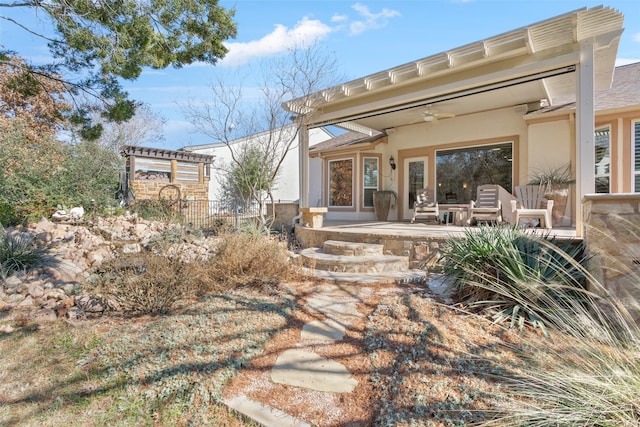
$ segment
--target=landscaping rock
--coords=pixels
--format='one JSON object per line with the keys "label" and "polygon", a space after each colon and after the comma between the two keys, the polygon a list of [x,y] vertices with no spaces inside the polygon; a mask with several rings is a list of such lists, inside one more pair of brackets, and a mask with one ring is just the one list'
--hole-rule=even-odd
{"label": "landscaping rock", "polygon": [[44,287],[39,283],[32,283],[27,285],[29,295],[34,298],[39,298],[44,296]]}
{"label": "landscaping rock", "polygon": [[88,295],[82,295],[75,298],[75,305],[82,310],[87,313],[103,313],[106,307],[106,304],[102,297],[98,296]]}
{"label": "landscaping rock", "polygon": [[31,296],[27,296],[23,298],[23,299],[17,306],[16,308],[21,309],[30,309],[34,306],[34,302],[32,297]]}
{"label": "landscaping rock", "polygon": [[18,277],[16,275],[12,275],[4,280],[4,286],[6,289],[15,288],[22,283],[22,280]]}
{"label": "landscaping rock", "polygon": [[30,317],[35,321],[40,322],[52,322],[57,320],[57,316],[56,312],[52,309],[38,309],[40,310],[35,310],[30,313]]}
{"label": "landscaping rock", "polygon": [[[92,289],[94,284],[99,282],[100,274],[97,269],[113,259],[119,253],[139,253],[149,249],[147,245],[154,241],[162,241],[162,233],[175,226],[159,222],[145,221],[134,214],[117,217],[93,218],[83,218],[83,224],[55,223],[43,218],[27,227],[7,227],[4,232],[14,235],[23,235],[33,239],[38,246],[46,249],[50,259],[46,266],[37,268],[28,273],[20,272],[0,281],[0,310],[31,310],[34,316],[49,319],[56,314],[73,320],[101,316],[105,309],[118,311],[122,308],[114,301],[108,301],[97,295],[83,295],[84,289]],[[179,243],[175,243],[164,249],[183,260],[192,261],[207,261],[214,253],[218,238],[190,237]]]}
{"label": "landscaping rock", "polygon": [[79,320],[85,317],[84,312],[80,309],[76,307],[73,307],[67,311],[65,315],[67,319],[72,320]]}
{"label": "landscaping rock", "polygon": [[25,298],[26,297],[22,294],[16,293],[9,295],[9,302],[13,304],[18,304],[22,302]]}

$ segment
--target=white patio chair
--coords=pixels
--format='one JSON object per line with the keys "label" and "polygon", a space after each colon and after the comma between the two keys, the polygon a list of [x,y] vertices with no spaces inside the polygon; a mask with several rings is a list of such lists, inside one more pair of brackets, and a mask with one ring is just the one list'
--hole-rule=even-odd
{"label": "white patio chair", "polygon": [[[515,187],[515,195],[518,200],[512,200],[511,203],[514,224],[519,225],[522,219],[536,219],[540,221],[540,226],[547,229],[552,229],[552,216],[553,200],[547,200],[544,196],[544,187],[536,185],[527,185]],[[546,203],[546,207],[542,206]]]}
{"label": "white patio chair", "polygon": [[469,208],[469,215],[467,220],[467,224],[470,225],[474,219],[476,222],[483,221],[489,221],[498,223],[502,223],[502,204],[499,198],[499,185],[482,185],[477,187],[477,197],[475,201],[471,200]]}
{"label": "white patio chair", "polygon": [[428,188],[425,188],[417,191],[416,198],[413,209],[413,216],[410,223],[415,223],[417,216],[421,215],[436,219],[436,223],[440,223],[439,208],[438,202],[434,200],[434,193],[432,189]]}

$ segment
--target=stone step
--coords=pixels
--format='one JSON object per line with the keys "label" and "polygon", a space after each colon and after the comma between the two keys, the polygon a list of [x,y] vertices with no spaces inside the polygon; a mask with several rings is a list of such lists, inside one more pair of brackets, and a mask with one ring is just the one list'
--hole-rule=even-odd
{"label": "stone step", "polygon": [[323,248],[324,252],[328,254],[344,256],[360,256],[379,255],[383,255],[384,246],[380,244],[360,243],[331,240],[324,241]]}
{"label": "stone step", "polygon": [[409,269],[409,257],[390,255],[341,256],[325,253],[321,248],[309,248],[301,251],[300,254],[303,266],[308,268],[336,272],[369,273],[385,273],[405,271]]}
{"label": "stone step", "polygon": [[302,273],[308,276],[328,282],[335,283],[349,283],[362,285],[365,284],[388,284],[407,285],[425,282],[428,273],[424,270],[413,269],[406,271],[383,273],[363,273],[341,272],[324,271],[315,269],[303,268]]}

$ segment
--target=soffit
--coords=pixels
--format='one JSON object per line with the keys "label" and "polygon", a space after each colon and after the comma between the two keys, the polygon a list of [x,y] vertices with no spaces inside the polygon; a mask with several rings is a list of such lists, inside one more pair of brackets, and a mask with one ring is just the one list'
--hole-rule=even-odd
{"label": "soffit", "polygon": [[[295,113],[308,115],[311,126],[345,121],[378,130],[413,123],[421,117],[427,103],[440,111],[447,111],[457,116],[482,111],[529,103],[546,99],[550,102],[575,94],[575,73],[559,73],[553,76],[511,85],[497,89],[450,99],[446,95],[460,92],[462,88],[457,82],[463,83],[470,88],[479,88],[501,81],[505,82],[528,73],[535,77],[538,73],[578,63],[580,42],[584,40],[595,40],[596,90],[609,88],[624,16],[614,9],[600,6],[592,9],[582,9],[525,27],[351,81],[289,102],[284,107]],[[367,112],[382,111],[389,107],[400,110],[367,116]],[[425,100],[422,106],[405,109],[420,100]]]}

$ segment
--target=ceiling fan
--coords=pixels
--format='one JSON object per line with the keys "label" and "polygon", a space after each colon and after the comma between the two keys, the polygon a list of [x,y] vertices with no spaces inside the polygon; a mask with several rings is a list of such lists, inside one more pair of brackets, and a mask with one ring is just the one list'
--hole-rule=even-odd
{"label": "ceiling fan", "polygon": [[435,109],[431,108],[431,106],[427,106],[427,109],[421,113],[422,118],[425,122],[429,122],[434,123],[438,121],[438,119],[447,118],[452,118],[456,115],[452,113],[441,112]]}

